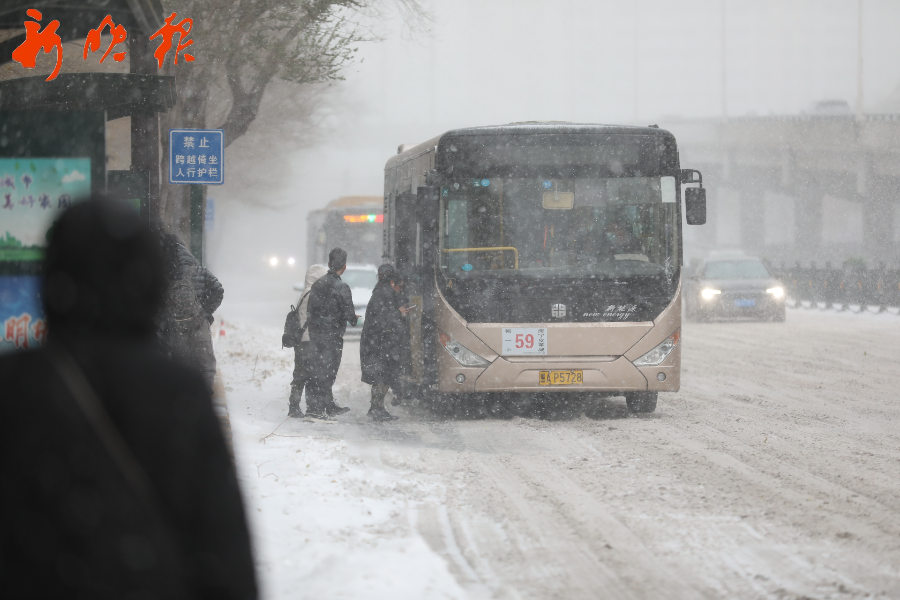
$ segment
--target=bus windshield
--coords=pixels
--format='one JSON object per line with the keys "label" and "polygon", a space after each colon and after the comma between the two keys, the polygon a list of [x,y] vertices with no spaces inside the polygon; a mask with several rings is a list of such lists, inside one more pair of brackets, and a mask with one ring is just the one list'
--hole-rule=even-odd
{"label": "bus windshield", "polygon": [[493,277],[516,273],[533,277],[575,277],[616,278],[634,276],[672,276],[677,263],[677,198],[675,177],[666,175],[605,177],[600,175],[579,177],[499,176],[486,172],[474,177],[447,183],[442,189],[441,264],[445,276],[452,278]]}

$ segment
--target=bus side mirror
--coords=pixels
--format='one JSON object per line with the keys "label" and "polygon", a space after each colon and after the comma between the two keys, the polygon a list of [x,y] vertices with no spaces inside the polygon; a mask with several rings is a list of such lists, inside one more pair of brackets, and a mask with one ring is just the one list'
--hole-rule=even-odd
{"label": "bus side mirror", "polygon": [[706,222],[706,188],[685,188],[685,213],[687,225],[704,225]]}
{"label": "bus side mirror", "polygon": [[681,169],[680,176],[681,184],[686,184],[697,183],[702,186],[702,176],[701,172],[695,169]]}

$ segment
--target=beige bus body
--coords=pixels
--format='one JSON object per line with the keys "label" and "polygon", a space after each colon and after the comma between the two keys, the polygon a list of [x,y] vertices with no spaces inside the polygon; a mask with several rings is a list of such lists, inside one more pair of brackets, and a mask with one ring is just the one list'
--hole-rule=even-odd
{"label": "beige bus body", "polygon": [[[648,391],[677,392],[680,386],[680,342],[663,362],[654,367],[636,367],[632,363],[681,329],[681,298],[680,287],[672,303],[653,322],[499,324],[495,323],[467,323],[447,302],[439,292],[436,315],[437,328],[491,363],[487,368],[462,367],[442,345],[437,349],[439,393],[593,391]],[[548,347],[547,356],[503,356],[501,339],[503,327],[542,327],[547,329]],[[541,370],[582,370],[584,380],[582,384],[551,386],[538,384]],[[456,379],[460,373],[466,377],[461,384]],[[664,381],[659,381],[659,373],[665,374]]]}
{"label": "beige bus body", "polygon": [[[432,281],[434,299],[434,324],[436,329],[491,364],[483,368],[461,366],[439,341],[434,353],[424,352],[422,329],[422,311],[417,311],[410,320],[411,347],[413,363],[410,374],[413,383],[424,381],[427,355],[437,364],[437,379],[428,388],[441,394],[470,394],[496,392],[550,393],[577,392],[625,393],[630,392],[677,392],[680,387],[681,342],[657,366],[637,367],[633,363],[674,334],[680,334],[682,308],[680,282],[671,301],[653,321],[635,322],[484,323],[468,322],[447,302],[436,281]],[[397,263],[394,254],[398,216],[393,204],[401,194],[416,194],[417,188],[426,185],[426,173],[434,168],[436,151],[442,135],[416,146],[402,146],[403,151],[390,159],[385,168],[385,260]],[[504,327],[529,328],[547,328],[547,354],[540,356],[504,356],[502,352],[502,331]],[[583,371],[583,383],[567,385],[539,385],[539,372],[550,370]],[[423,306],[423,297],[411,294],[409,303]],[[414,264],[419,265],[420,257],[416,255]]]}

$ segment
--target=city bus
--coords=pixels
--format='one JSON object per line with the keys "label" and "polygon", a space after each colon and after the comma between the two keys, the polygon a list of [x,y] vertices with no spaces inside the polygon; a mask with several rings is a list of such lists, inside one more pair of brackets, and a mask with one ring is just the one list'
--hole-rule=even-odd
{"label": "city bus", "polygon": [[383,241],[383,200],[381,196],[344,196],[331,201],[322,209],[311,211],[307,217],[307,266],[314,264],[327,264],[328,252],[335,247],[341,247],[348,252],[348,262],[359,263],[379,264]]}
{"label": "city bus", "polygon": [[453,130],[397,154],[386,163],[384,203],[385,229],[383,259],[407,274],[409,303],[418,307],[410,324],[412,362],[408,380],[418,393],[438,400],[468,394],[540,394],[551,402],[565,393],[623,395],[631,412],[653,412],[659,393],[680,390],[682,214],[689,225],[706,222],[705,191],[699,171],[680,168],[676,139],[660,128],[557,123],[527,123]]}

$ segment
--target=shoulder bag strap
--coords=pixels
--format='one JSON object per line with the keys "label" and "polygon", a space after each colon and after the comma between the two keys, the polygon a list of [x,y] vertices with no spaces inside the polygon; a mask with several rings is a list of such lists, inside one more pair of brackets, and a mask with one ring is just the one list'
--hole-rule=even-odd
{"label": "shoulder bag strap", "polygon": [[164,510],[155,489],[148,476],[105,409],[79,366],[65,348],[51,342],[46,347],[47,356],[68,390],[74,398],[79,409],[101,441],[107,454],[111,457],[144,508],[159,521],[160,526],[172,543],[172,533],[166,522]]}
{"label": "shoulder bag strap", "polygon": [[[301,340],[307,329],[309,324],[309,318],[307,313],[307,317],[305,321],[303,326],[301,327],[299,336]],[[303,295],[298,302],[297,309],[298,315],[299,317],[299,311],[304,299],[306,299],[311,293],[312,289],[311,289]],[[308,303],[307,305],[307,312],[308,310]]]}
{"label": "shoulder bag strap", "polygon": [[297,308],[294,310],[299,311],[303,301],[305,299],[310,295],[312,290],[310,290],[302,295],[298,301]]}

